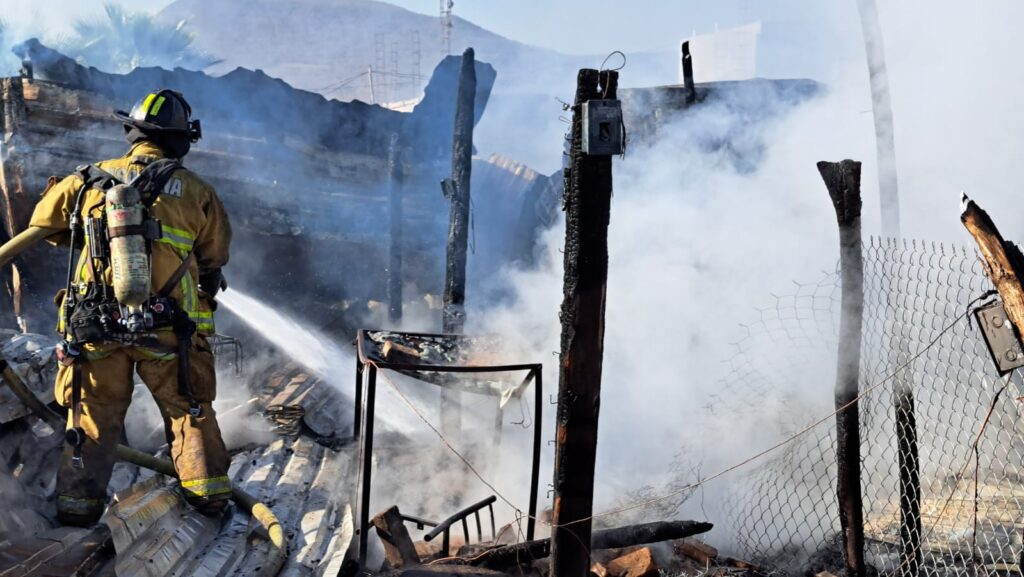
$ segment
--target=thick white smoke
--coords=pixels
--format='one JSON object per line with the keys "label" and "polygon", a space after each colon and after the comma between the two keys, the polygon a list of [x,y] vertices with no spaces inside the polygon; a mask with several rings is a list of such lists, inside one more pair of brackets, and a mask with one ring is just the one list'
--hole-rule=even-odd
{"label": "thick white smoke", "polygon": [[[789,387],[752,400],[716,398],[734,342],[744,334],[739,324],[758,318],[754,307],[771,306],[774,294],[792,293],[792,281],[813,281],[834,268],[838,251],[834,213],[814,162],[850,158],[863,161],[864,234],[878,234],[879,212],[874,142],[866,68],[862,53],[841,55],[828,95],[763,128],[743,133],[766,143],[766,158],[752,174],[737,174],[719,155],[704,152],[694,142],[711,126],[737,122],[724,107],[710,106],[663,129],[664,138],[648,150],[634,149],[624,161],[616,160],[615,187],[609,243],[611,256],[599,450],[597,511],[611,506],[641,485],[665,486],[677,450],[685,448],[684,458],[709,475],[781,440],[789,431],[831,411],[835,358],[825,354],[817,369],[794,375]],[[957,190],[973,190],[1012,237],[1016,233],[1014,181],[1004,174],[1022,152],[1022,119],[1013,109],[1024,87],[1011,73],[1020,42],[1013,30],[1024,8],[1004,2],[982,7],[945,3],[925,13],[914,7],[888,4],[881,6],[893,93],[904,237],[957,242],[969,242],[957,218]],[[563,230],[548,231],[539,270],[508,273],[516,296],[511,304],[471,315],[480,330],[508,333],[528,354],[547,363],[550,388],[557,384],[558,308],[561,299]],[[711,411],[713,404],[728,406],[756,405],[757,412]],[[707,489],[723,497],[731,480],[725,476]],[[781,351],[759,351],[758,358],[787,355]]]}
{"label": "thick white smoke", "polygon": [[[664,138],[650,148],[632,150],[624,161],[616,160],[615,185],[609,241],[610,263],[604,374],[598,456],[599,510],[640,486],[666,480],[674,453],[684,445],[696,452],[686,456],[709,473],[780,439],[794,420],[791,415],[827,414],[832,401],[834,359],[824,356],[819,371],[794,378],[791,388],[755,401],[760,410],[740,418],[726,411],[709,413],[707,406],[720,387],[725,360],[742,333],[739,324],[752,318],[755,307],[769,304],[771,291],[782,294],[792,290],[792,280],[814,280],[835,267],[838,240],[833,208],[814,164],[821,159],[863,158],[870,165],[873,149],[870,117],[863,116],[844,90],[803,105],[786,117],[739,133],[766,146],[765,157],[755,172],[740,175],[722,152],[707,152],[705,136],[743,121],[723,105],[712,104],[663,128]],[[512,305],[471,315],[480,330],[507,334],[526,355],[546,363],[550,391],[557,387],[558,309],[561,300],[563,231],[557,228],[546,233],[539,270],[508,273],[516,296]],[[878,211],[869,201],[866,212]]]}

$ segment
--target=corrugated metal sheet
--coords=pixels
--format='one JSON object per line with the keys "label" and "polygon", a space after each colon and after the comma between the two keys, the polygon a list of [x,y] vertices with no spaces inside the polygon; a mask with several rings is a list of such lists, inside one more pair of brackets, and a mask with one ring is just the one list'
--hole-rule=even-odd
{"label": "corrugated metal sheet", "polygon": [[[253,575],[266,563],[271,549],[261,526],[234,505],[223,518],[208,518],[194,511],[184,500],[175,481],[123,463],[117,464],[111,484],[115,503],[108,509],[99,532],[56,527],[52,517],[56,471],[64,437],[31,415],[0,424],[0,505],[6,510],[0,517],[0,577],[38,575],[204,576],[217,577]],[[229,473],[236,485],[267,503],[279,518],[289,542],[289,555],[282,573],[293,577],[337,574],[353,535],[352,512],[348,500],[354,470],[355,448],[334,451],[317,442],[328,436],[340,444],[338,432],[348,426],[350,409],[342,409],[339,393],[294,367],[284,367],[263,382],[252,383],[257,399],[251,410],[263,413],[271,402],[306,407],[305,436],[279,437],[268,445],[251,448],[234,455]],[[52,345],[30,334],[0,342],[8,359],[19,359],[22,376],[51,388],[52,377],[46,373],[52,361]],[[0,409],[10,416],[25,412],[15,398],[4,403],[0,396]]]}
{"label": "corrugated metal sheet", "polygon": [[[56,364],[54,348],[57,339],[35,334],[23,334],[9,329],[0,329],[0,355],[7,360],[11,367],[45,404],[54,401],[53,385],[56,373]],[[26,416],[30,413],[7,387],[0,387],[0,425]]]}
{"label": "corrugated metal sheet", "polygon": [[[259,527],[245,512],[233,509],[222,519],[212,519],[199,514],[186,504],[175,483],[155,477],[139,484],[106,514],[105,522],[110,528],[117,554],[117,574],[147,577],[180,576],[240,576],[253,574],[267,561],[268,543],[259,533]],[[230,472],[234,483],[268,503],[281,522],[289,541],[289,558],[283,574],[297,576],[323,575],[329,566],[338,565],[346,552],[352,533],[352,522],[346,495],[353,450],[333,452],[304,437],[292,439],[279,439],[270,445],[235,455]]]}
{"label": "corrugated metal sheet", "polygon": [[[349,412],[345,409],[347,405],[338,390],[325,384],[319,379],[295,366],[289,366],[274,372],[263,389],[259,391],[260,403],[273,413],[286,413],[306,427],[315,435],[328,444],[332,441],[351,435],[351,418]],[[284,423],[279,423],[284,428],[298,431],[300,423],[296,422],[289,427]],[[282,409],[293,409],[290,411],[282,411]]]}

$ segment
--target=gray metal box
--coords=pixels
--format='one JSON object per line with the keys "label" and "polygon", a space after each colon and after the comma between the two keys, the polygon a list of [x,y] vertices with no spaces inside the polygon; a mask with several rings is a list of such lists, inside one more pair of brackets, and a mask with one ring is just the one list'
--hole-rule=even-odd
{"label": "gray metal box", "polygon": [[1000,377],[1024,365],[1024,351],[1010,321],[1007,317],[1002,302],[1000,301],[975,310],[975,315]]}
{"label": "gray metal box", "polygon": [[586,101],[582,105],[582,153],[592,156],[608,156],[624,154],[625,148],[622,109],[620,100],[607,99]]}

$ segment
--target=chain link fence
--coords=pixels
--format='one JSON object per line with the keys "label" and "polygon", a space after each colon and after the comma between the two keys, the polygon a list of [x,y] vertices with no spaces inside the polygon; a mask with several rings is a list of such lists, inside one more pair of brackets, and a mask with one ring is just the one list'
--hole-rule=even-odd
{"label": "chain link fence", "polygon": [[[871,239],[864,246],[865,299],[861,367],[861,449],[867,562],[883,574],[941,576],[1020,574],[1021,530],[1024,525],[1024,486],[1021,463],[1024,458],[1024,423],[1021,418],[1022,379],[1016,371],[1006,379],[998,377],[980,333],[964,316],[970,303],[991,287],[974,252],[958,246]],[[836,496],[835,418],[807,432],[733,479],[718,515],[726,522],[714,538],[755,563],[790,574],[804,574],[843,567]],[[752,411],[769,392],[791,389],[794,376],[821,370],[823,358],[835,365],[841,286],[835,272],[776,299],[775,306],[762,309],[739,343],[722,382],[721,399],[743,399]],[[783,424],[783,434],[796,434],[828,411],[806,414]],[[828,378],[818,378],[821,387],[834,385],[834,366]],[[901,485],[908,491],[901,514]],[[917,469],[920,497],[914,493]],[[988,425],[974,448],[982,424]]]}

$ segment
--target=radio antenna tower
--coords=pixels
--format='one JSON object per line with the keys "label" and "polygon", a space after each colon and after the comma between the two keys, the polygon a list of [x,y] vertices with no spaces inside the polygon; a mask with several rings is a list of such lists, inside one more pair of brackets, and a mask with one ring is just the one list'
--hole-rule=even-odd
{"label": "radio antenna tower", "polygon": [[452,11],[454,4],[454,0],[440,0],[440,14],[441,36],[441,54],[443,58],[451,54],[451,41],[453,26]]}

